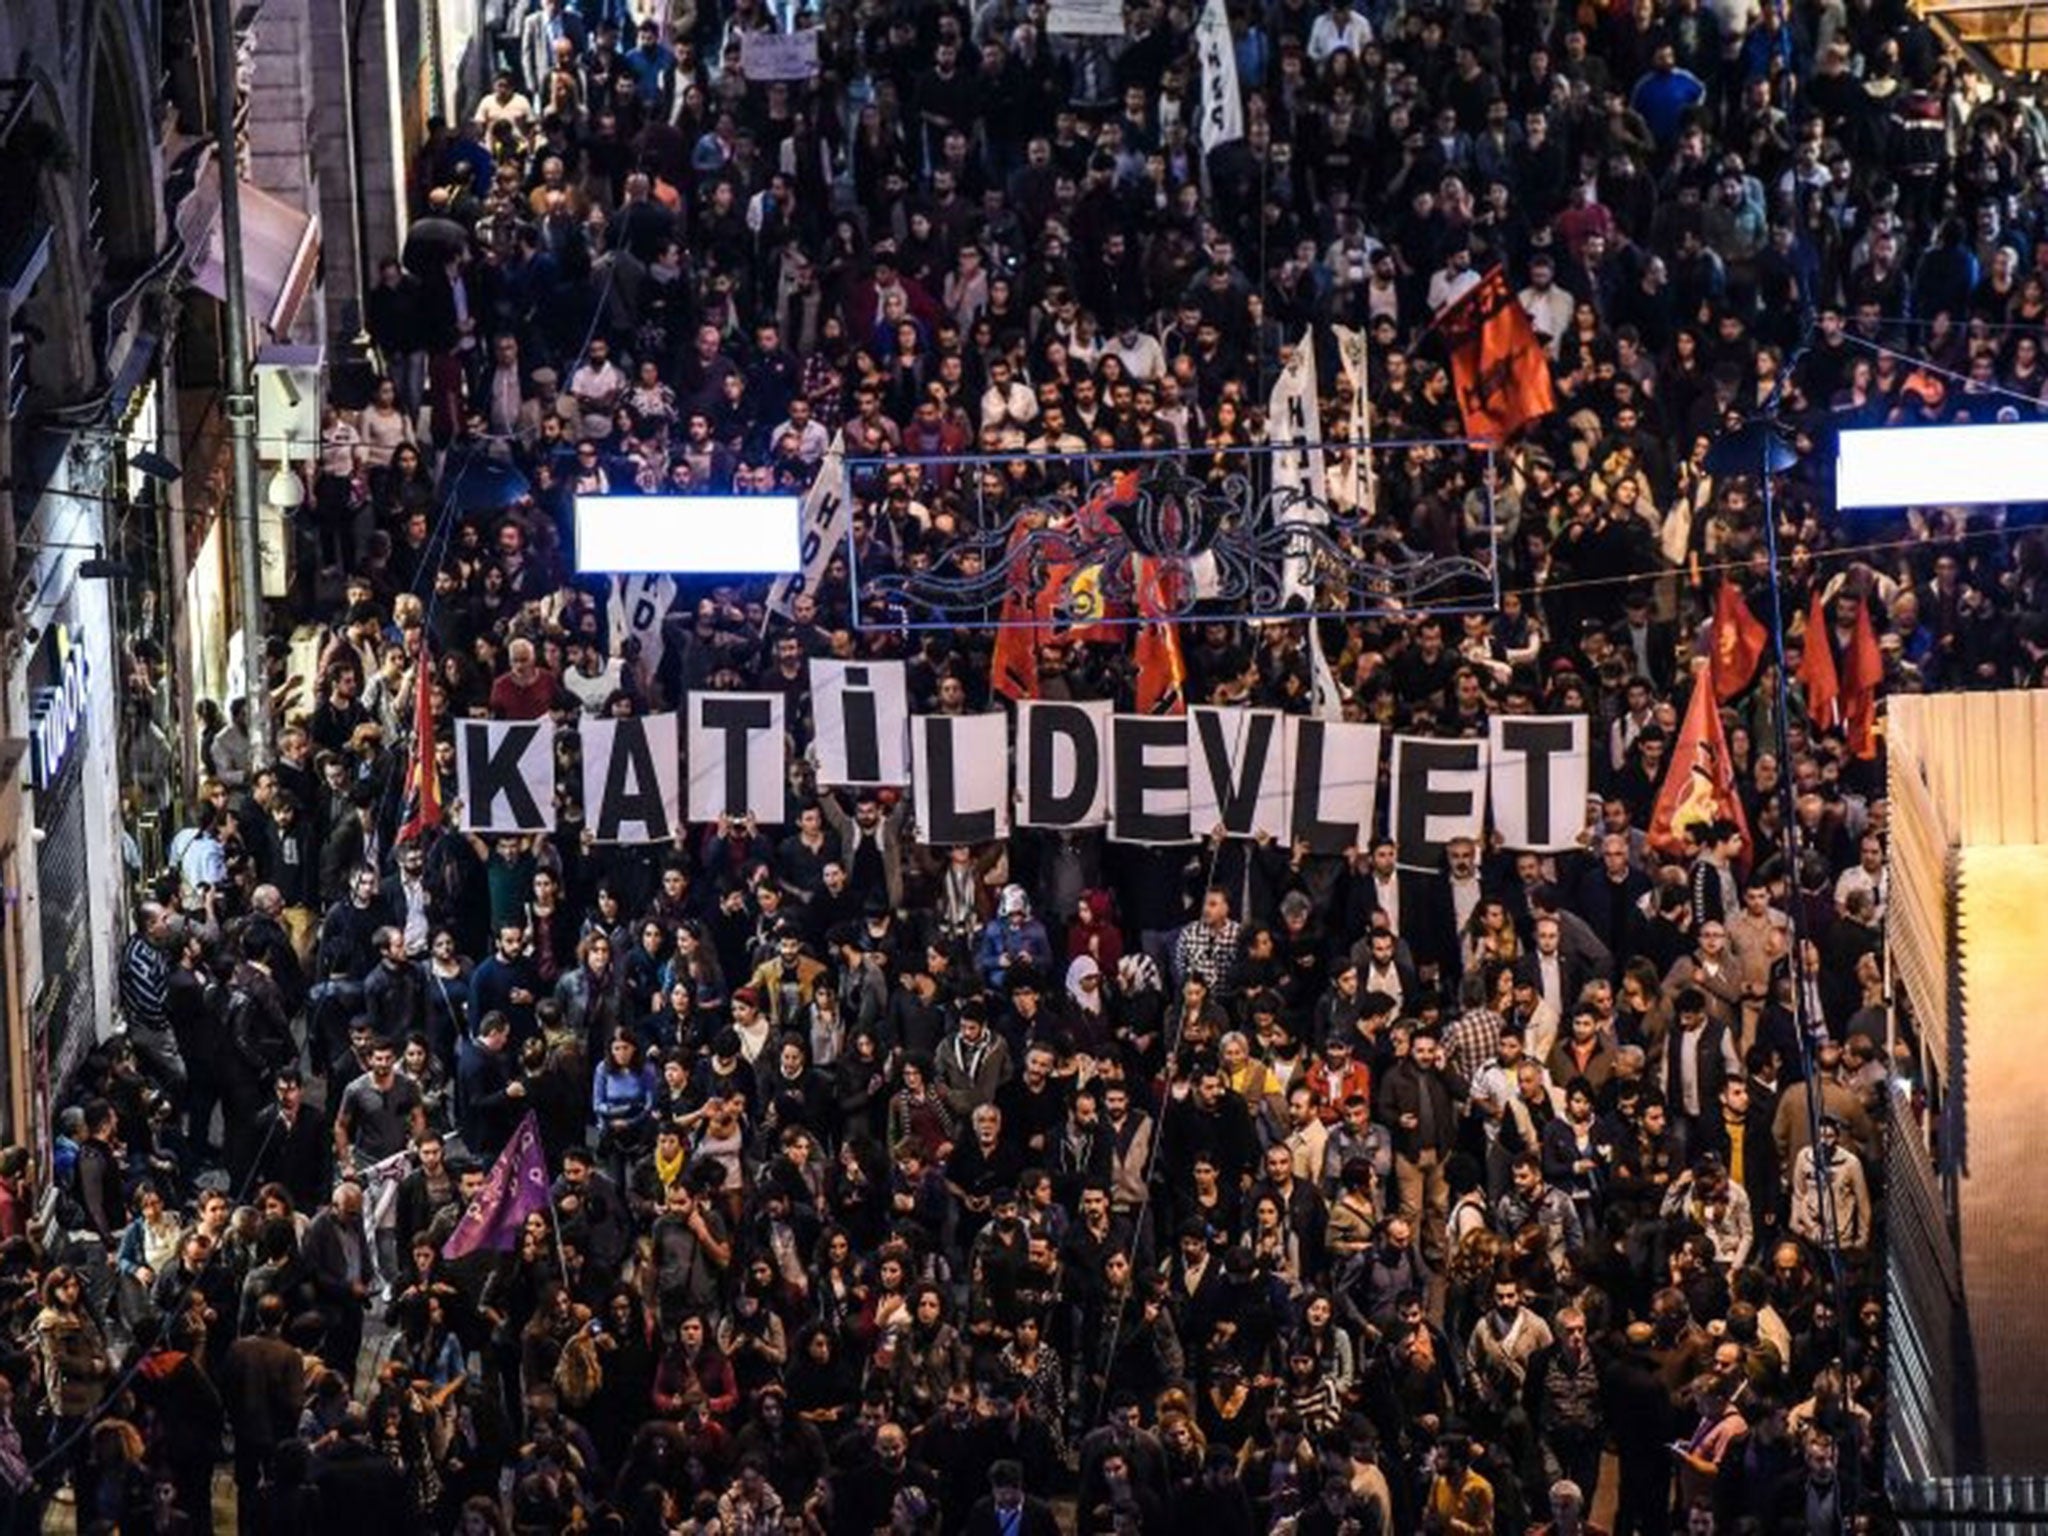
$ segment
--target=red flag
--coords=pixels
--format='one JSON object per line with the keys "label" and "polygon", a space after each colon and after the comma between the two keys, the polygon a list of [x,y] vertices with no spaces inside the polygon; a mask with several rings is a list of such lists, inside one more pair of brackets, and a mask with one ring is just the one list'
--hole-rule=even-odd
{"label": "red flag", "polygon": [[1040,627],[1034,620],[1033,605],[1024,594],[1014,589],[1005,596],[991,663],[991,689],[1016,701],[1037,698],[1040,687],[1037,658]]}
{"label": "red flag", "polygon": [[1707,676],[1696,679],[1687,713],[1654,806],[1647,838],[1652,848],[1671,857],[1684,856],[1683,834],[1690,825],[1724,820],[1735,824],[1746,846],[1750,837],[1744,810],[1736,790],[1718,706]]}
{"label": "red flag", "polygon": [[1765,651],[1769,634],[1733,580],[1725,578],[1720,586],[1712,628],[1712,676],[1717,699],[1727,702],[1747,688]]}
{"label": "red flag", "polygon": [[1144,714],[1181,714],[1185,712],[1185,668],[1176,626],[1167,615],[1173,610],[1160,589],[1160,576],[1150,571],[1144,557],[1132,556],[1139,612],[1146,621],[1140,625],[1132,653],[1136,668],[1136,709]]}
{"label": "red flag", "polygon": [[434,749],[434,722],[431,704],[431,659],[427,639],[422,632],[415,676],[415,695],[412,756],[408,765],[405,792],[406,819],[398,834],[400,841],[415,837],[443,822],[443,809]]}
{"label": "red flag", "polygon": [[1525,425],[1554,411],[1556,402],[1548,359],[1527,315],[1509,287],[1501,268],[1495,267],[1479,284],[1445,310],[1437,322],[1449,348],[1452,375],[1468,435],[1497,442],[1511,437]]}
{"label": "red flag", "polygon": [[1875,757],[1877,752],[1877,698],[1883,675],[1882,660],[1867,599],[1858,601],[1852,638],[1840,665],[1842,708],[1847,728],[1847,740],[1853,756],[1864,761]]}
{"label": "red flag", "polygon": [[1811,600],[1805,631],[1803,656],[1797,677],[1805,691],[1807,715],[1814,729],[1822,732],[1832,729],[1839,722],[1842,688],[1832,648],[1826,606],[1817,589]]}

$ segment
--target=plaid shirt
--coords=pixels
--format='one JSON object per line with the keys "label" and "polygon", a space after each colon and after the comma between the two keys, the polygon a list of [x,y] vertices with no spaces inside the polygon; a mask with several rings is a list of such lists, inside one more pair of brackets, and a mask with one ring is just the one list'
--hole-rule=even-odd
{"label": "plaid shirt", "polygon": [[1241,930],[1236,920],[1228,920],[1213,929],[1198,920],[1187,924],[1180,932],[1175,947],[1175,967],[1182,978],[1193,975],[1205,980],[1213,994],[1227,997],[1233,990],[1240,958]]}
{"label": "plaid shirt", "polygon": [[1484,1066],[1497,1056],[1504,1020],[1499,1013],[1489,1008],[1477,1008],[1462,1014],[1443,1031],[1442,1042],[1448,1066],[1454,1078],[1468,1085]]}

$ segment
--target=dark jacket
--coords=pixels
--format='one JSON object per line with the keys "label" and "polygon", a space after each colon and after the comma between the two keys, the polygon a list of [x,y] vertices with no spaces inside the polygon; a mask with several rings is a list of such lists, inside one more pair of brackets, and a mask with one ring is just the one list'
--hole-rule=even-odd
{"label": "dark jacket", "polygon": [[315,1210],[331,1190],[333,1143],[330,1124],[323,1114],[304,1104],[290,1127],[285,1127],[279,1107],[272,1102],[259,1113],[255,1122],[256,1178],[259,1182],[275,1181],[284,1185],[298,1210]]}
{"label": "dark jacket", "polygon": [[[314,1284],[322,1313],[331,1315],[343,1313],[350,1308],[360,1309],[364,1302],[350,1290],[348,1257],[341,1219],[332,1206],[322,1209],[307,1227],[302,1241],[301,1252]],[[366,1245],[363,1255],[362,1277],[367,1284],[370,1258]]]}
{"label": "dark jacket", "polygon": [[456,1078],[456,1118],[465,1145],[479,1158],[492,1158],[509,1138],[523,1109],[523,1101],[508,1092],[517,1077],[517,1063],[510,1046],[495,1052],[475,1040],[465,1039],[458,1044]]}
{"label": "dark jacket", "polygon": [[257,1334],[237,1339],[228,1349],[220,1383],[222,1400],[239,1446],[267,1451],[295,1434],[305,1398],[305,1365],[300,1351],[276,1336]]}
{"label": "dark jacket", "polygon": [[[1447,1155],[1457,1142],[1457,1117],[1449,1085],[1442,1070],[1424,1073],[1411,1058],[1402,1058],[1386,1073],[1378,1092],[1380,1117],[1389,1126],[1395,1154],[1412,1162],[1425,1150]],[[1409,1127],[1403,1124],[1403,1116],[1414,1115],[1420,1120],[1423,1095],[1430,1097],[1434,1123],[1434,1137],[1425,1146],[1421,1126]]]}
{"label": "dark jacket", "polygon": [[[1051,1505],[1036,1495],[1024,1495],[1016,1536],[1061,1536],[1061,1527]],[[992,1495],[985,1495],[971,1508],[961,1536],[1003,1536],[1004,1527],[996,1509]]]}

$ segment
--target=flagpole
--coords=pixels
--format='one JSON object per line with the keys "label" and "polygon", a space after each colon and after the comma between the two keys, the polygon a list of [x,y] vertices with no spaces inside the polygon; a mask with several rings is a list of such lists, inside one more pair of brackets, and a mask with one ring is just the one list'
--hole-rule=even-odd
{"label": "flagpole", "polygon": [[571,1281],[567,1268],[559,1215],[553,1196],[550,1182],[547,1205],[551,1223],[554,1233],[558,1263],[565,1292],[571,1289]]}

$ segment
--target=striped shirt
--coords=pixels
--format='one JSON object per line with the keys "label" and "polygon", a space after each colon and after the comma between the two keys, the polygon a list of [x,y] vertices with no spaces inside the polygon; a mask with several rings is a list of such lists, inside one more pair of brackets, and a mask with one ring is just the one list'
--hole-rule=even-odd
{"label": "striped shirt", "polygon": [[160,1032],[167,1027],[167,1000],[170,965],[162,950],[145,936],[138,934],[131,937],[123,953],[119,983],[120,1000],[130,1028]]}

